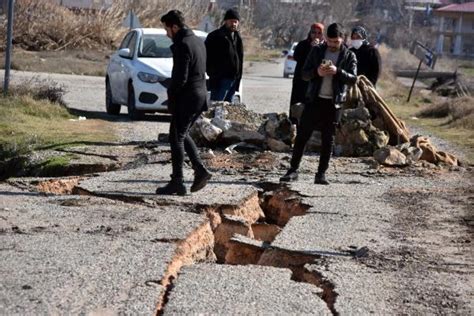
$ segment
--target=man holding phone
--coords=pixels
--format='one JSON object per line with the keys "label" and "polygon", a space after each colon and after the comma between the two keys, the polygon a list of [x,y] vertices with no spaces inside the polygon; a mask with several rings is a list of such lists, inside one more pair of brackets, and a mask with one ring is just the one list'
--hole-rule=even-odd
{"label": "man holding phone", "polygon": [[346,100],[348,86],[357,83],[357,61],[354,53],[344,46],[344,31],[342,25],[335,23],[328,27],[326,35],[326,43],[314,47],[309,54],[302,71],[303,80],[310,81],[306,96],[306,102],[301,118],[293,151],[290,168],[280,181],[285,182],[298,180],[298,170],[306,145],[314,130],[320,130],[322,143],[318,171],[315,176],[314,184],[329,184],[325,174],[329,166],[329,162],[334,144],[335,132],[340,119],[342,105]]}

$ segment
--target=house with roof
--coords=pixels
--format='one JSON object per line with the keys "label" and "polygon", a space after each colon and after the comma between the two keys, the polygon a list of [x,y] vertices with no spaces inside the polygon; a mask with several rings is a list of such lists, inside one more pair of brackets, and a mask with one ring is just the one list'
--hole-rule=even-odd
{"label": "house with roof", "polygon": [[439,23],[437,33],[436,51],[438,54],[449,55],[460,57],[467,57],[474,58],[474,2],[467,2],[460,4],[453,4],[442,7],[434,11],[435,15],[439,17]]}

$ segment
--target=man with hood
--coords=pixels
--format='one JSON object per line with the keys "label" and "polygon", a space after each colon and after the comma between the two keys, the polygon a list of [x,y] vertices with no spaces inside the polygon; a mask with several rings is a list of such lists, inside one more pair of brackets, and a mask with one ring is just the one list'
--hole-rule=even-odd
{"label": "man with hood", "polygon": [[172,167],[171,181],[166,186],[157,188],[156,195],[186,195],[187,191],[184,185],[183,176],[184,152],[188,154],[194,170],[194,180],[191,188],[191,192],[199,191],[205,186],[212,175],[205,167],[202,162],[197,148],[189,133],[190,128],[203,111],[207,110],[206,63],[206,50],[203,42],[186,26],[183,14],[177,10],[171,10],[160,19],[169,37],[173,42],[171,48],[173,55],[173,65],[171,81],[168,91],[168,109],[172,115],[169,135],[171,151]]}
{"label": "man with hood", "polygon": [[357,59],[357,63],[358,75],[363,75],[368,78],[375,87],[379,77],[381,70],[381,58],[379,53],[377,49],[367,41],[367,32],[362,26],[358,26],[353,28],[351,34],[351,46],[350,50],[355,53]]}
{"label": "man with hood", "polygon": [[310,30],[306,39],[299,42],[295,48],[293,55],[294,60],[296,61],[296,65],[292,83],[292,90],[290,104],[290,118],[295,124],[297,120],[294,116],[291,110],[291,105],[298,103],[305,103],[305,96],[308,85],[308,82],[303,80],[301,74],[302,69],[308,55],[311,49],[315,46],[324,43],[324,25],[320,23],[315,23],[311,25]]}
{"label": "man with hood", "polygon": [[209,81],[211,94],[211,100],[216,101],[223,101],[232,102],[235,93],[239,88],[243,70],[243,62],[244,56],[242,40],[238,30],[240,22],[240,15],[235,9],[230,9],[225,12],[223,25],[218,29],[208,34],[205,43],[207,51],[207,73],[209,77]]}
{"label": "man with hood", "polygon": [[330,183],[326,179],[326,173],[334,144],[335,132],[341,116],[342,106],[346,100],[349,87],[357,82],[357,61],[353,52],[346,48],[344,41],[345,34],[342,25],[333,22],[328,28],[326,34],[326,40],[324,44],[313,47],[308,56],[302,70],[302,79],[310,81],[307,92],[305,105],[298,128],[289,171],[279,180],[283,182],[296,181],[298,177],[298,169],[305,150],[306,144],[315,129],[320,131],[322,142],[318,169],[313,183],[326,185]]}

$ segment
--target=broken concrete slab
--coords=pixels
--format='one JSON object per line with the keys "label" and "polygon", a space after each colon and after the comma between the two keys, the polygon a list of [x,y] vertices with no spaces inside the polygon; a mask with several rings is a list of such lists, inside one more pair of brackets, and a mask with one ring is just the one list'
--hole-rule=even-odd
{"label": "broken concrete slab", "polygon": [[233,315],[266,314],[302,314],[327,315],[331,314],[323,300],[317,295],[322,292],[318,287],[305,283],[298,283],[291,280],[292,274],[290,270],[270,267],[216,265],[201,264],[184,268],[179,278],[169,297],[169,301],[164,310],[164,314],[226,314]]}
{"label": "broken concrete slab", "polygon": [[[140,168],[122,171],[111,172],[81,181],[78,188],[93,195],[104,196],[112,198],[136,200],[159,204],[174,204],[179,203],[183,205],[206,206],[226,205],[231,206],[240,206],[250,199],[254,199],[257,195],[257,191],[255,187],[243,184],[237,184],[230,180],[220,180],[216,177],[211,179],[207,186],[201,191],[183,197],[175,196],[159,196],[154,193],[158,186],[163,186],[170,180],[171,169],[171,165],[148,165]],[[193,179],[192,171],[188,169],[184,169],[185,179]],[[186,181],[186,185],[189,185],[191,181]]]}
{"label": "broken concrete slab", "polygon": [[[160,284],[161,277],[165,274],[168,262],[173,255],[175,248],[173,244],[133,240],[120,237],[107,237],[96,235],[76,233],[65,233],[59,234],[47,233],[23,234],[14,233],[0,235],[2,247],[2,265],[0,272],[2,279],[0,290],[0,314],[59,314],[70,313],[74,314],[107,313],[117,314],[122,313],[153,314],[160,294],[163,289]],[[149,254],[160,254],[154,256]]]}
{"label": "broken concrete slab", "polygon": [[312,201],[314,206],[308,210],[306,215],[292,217],[288,223],[274,241],[271,246],[288,250],[302,252],[319,256],[350,257],[350,251],[366,246],[371,250],[393,246],[389,238],[380,232],[389,228],[388,224],[393,212],[384,203],[375,201],[371,199],[358,199],[342,197],[340,198],[331,198],[305,199],[305,202]]}
{"label": "broken concrete slab", "polygon": [[206,216],[189,212],[184,208],[173,206],[147,207],[93,197],[67,196],[44,197],[36,193],[26,192],[5,184],[0,184],[0,248],[2,255],[0,294],[0,314],[57,314],[70,313],[153,314],[164,291],[163,282],[184,264],[190,264],[196,261],[215,260],[212,253],[213,243],[212,233]]}

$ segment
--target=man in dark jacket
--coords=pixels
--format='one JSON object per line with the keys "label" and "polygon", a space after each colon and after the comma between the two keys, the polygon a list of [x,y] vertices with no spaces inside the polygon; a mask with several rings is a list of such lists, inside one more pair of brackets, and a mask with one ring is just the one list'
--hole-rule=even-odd
{"label": "man in dark jacket", "polygon": [[326,43],[314,47],[311,51],[302,70],[302,76],[304,80],[310,81],[307,92],[306,101],[294,146],[290,170],[279,180],[284,182],[298,180],[298,170],[306,145],[314,130],[320,130],[322,144],[318,170],[315,177],[315,184],[329,184],[325,177],[334,143],[334,137],[341,113],[341,107],[346,99],[348,85],[354,85],[357,79],[357,61],[354,53],[347,49],[343,43],[344,39],[344,32],[341,24],[333,23],[327,29]]}
{"label": "man in dark jacket", "polygon": [[172,160],[172,171],[171,180],[166,186],[157,188],[156,193],[160,195],[169,195],[173,194],[186,195],[186,188],[183,182],[183,173],[184,151],[188,154],[194,170],[194,181],[191,187],[191,192],[195,192],[203,188],[211,177],[211,173],[205,168],[200,158],[198,150],[189,134],[189,130],[201,113],[207,109],[207,94],[205,68],[206,64],[206,50],[204,44],[184,23],[184,18],[181,12],[177,10],[173,10],[164,15],[161,19],[168,36],[174,41],[171,47],[173,55],[173,65],[171,83],[168,89],[168,109],[172,115],[169,135]]}
{"label": "man in dark jacket", "polygon": [[357,59],[358,75],[363,75],[369,79],[375,87],[381,70],[381,60],[380,55],[377,49],[367,41],[367,33],[365,29],[361,26],[357,26],[352,30],[351,37],[351,49],[355,54]]}
{"label": "man in dark jacket", "polygon": [[242,76],[243,66],[243,45],[241,37],[238,31],[240,20],[239,14],[235,9],[230,9],[225,13],[224,20],[222,27],[210,33],[207,37],[205,42],[207,51],[207,73],[209,76],[209,80],[211,95],[211,100],[216,101],[223,101],[232,102],[235,92],[239,90],[239,87]]}
{"label": "man in dark jacket", "polygon": [[294,50],[293,57],[296,62],[296,65],[292,83],[292,90],[290,102],[290,118],[295,124],[297,120],[294,116],[291,110],[291,105],[298,103],[305,103],[305,98],[306,90],[309,82],[302,80],[302,69],[309,53],[311,49],[315,46],[323,43],[324,37],[324,25],[320,23],[315,23],[311,25],[311,27],[308,36],[305,40],[299,42]]}

